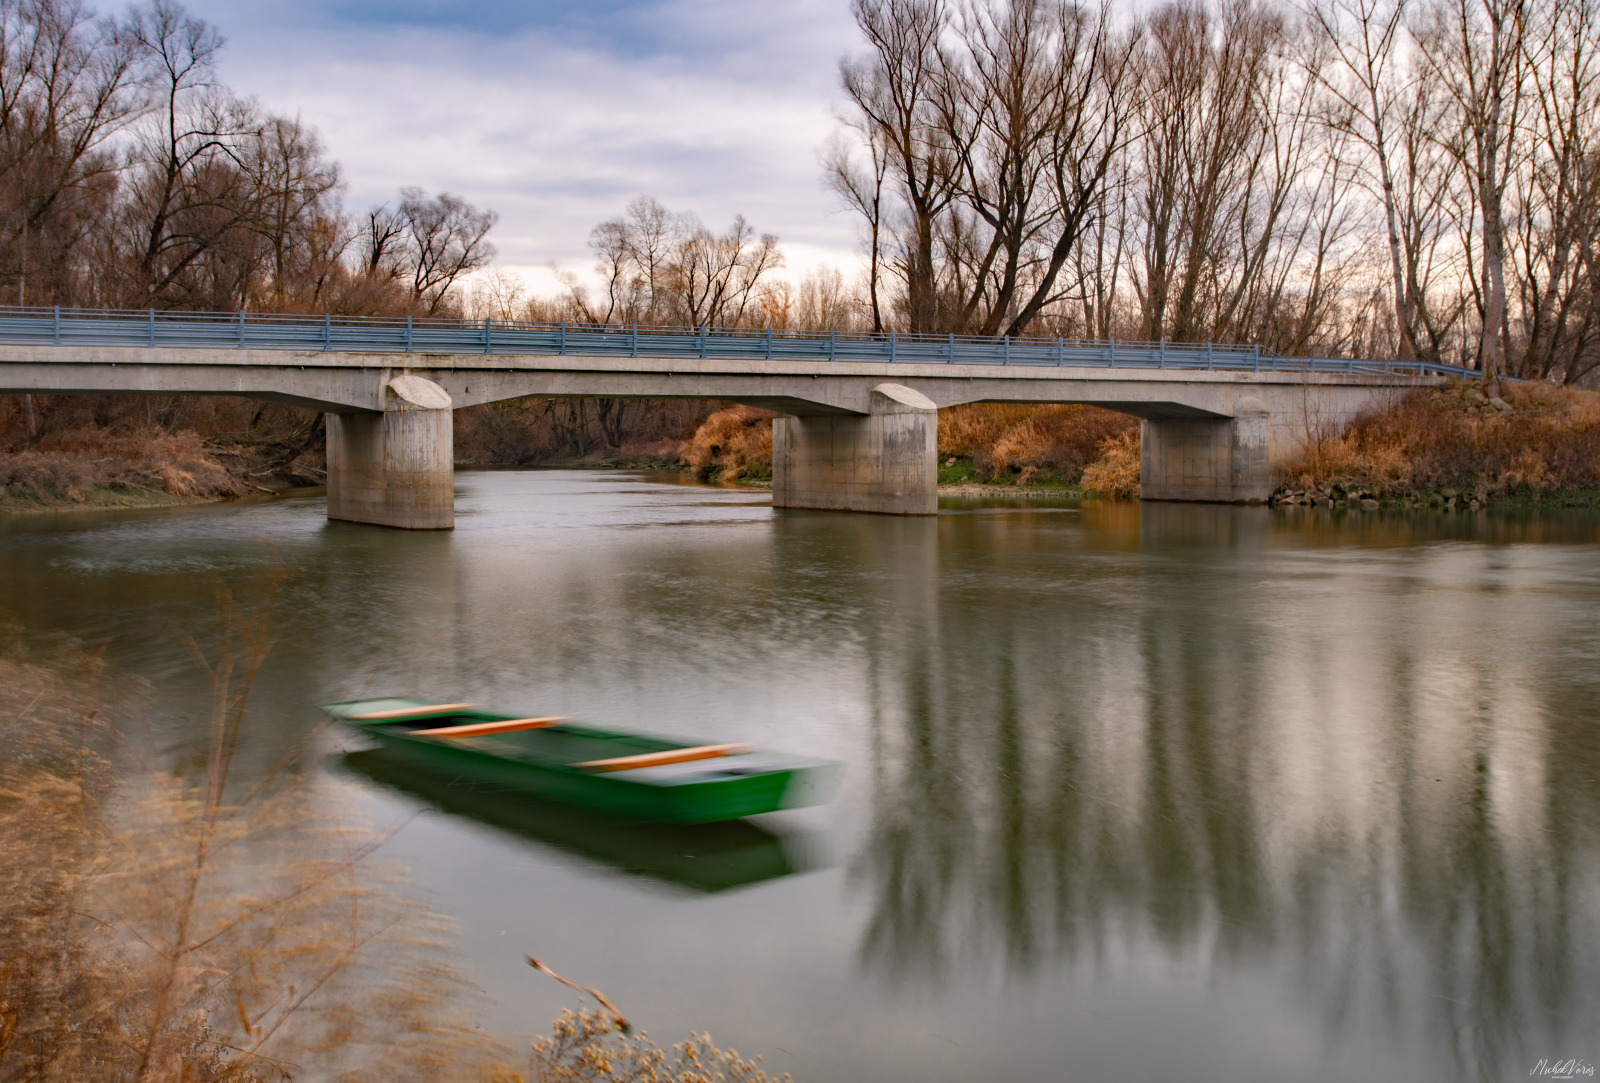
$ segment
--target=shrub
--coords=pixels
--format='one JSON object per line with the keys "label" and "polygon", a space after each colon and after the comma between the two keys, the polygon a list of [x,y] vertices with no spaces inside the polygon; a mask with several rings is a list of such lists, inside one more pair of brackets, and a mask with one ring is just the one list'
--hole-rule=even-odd
{"label": "shrub", "polygon": [[939,420],[939,456],[969,458],[978,472],[989,479],[1012,477],[1024,484],[1045,473],[1073,482],[1109,439],[1131,432],[1137,439],[1138,419],[1107,410],[1085,405],[1026,406],[980,403],[942,409]]}
{"label": "shrub", "polygon": [[668,1050],[659,1047],[644,1033],[629,1036],[618,1033],[610,1016],[598,1011],[564,1012],[554,1025],[551,1036],[536,1040],[532,1048],[533,1077],[543,1083],[602,1083],[606,1081],[633,1083],[787,1083],[789,1075],[770,1076],[757,1061],[745,1060],[735,1051],[718,1049],[707,1034],[698,1034]]}
{"label": "shrub", "polygon": [[0,451],[0,495],[11,492],[43,501],[53,500],[82,501],[94,488],[144,488],[181,496],[209,497],[236,496],[248,491],[247,483],[205,453],[200,437],[192,432],[116,432],[94,429],[75,429],[48,435],[36,450]]}
{"label": "shrub", "polygon": [[1453,485],[1485,496],[1525,489],[1542,492],[1600,486],[1600,394],[1543,384],[1508,381],[1502,384],[1502,406],[1491,402],[1476,384],[1456,383],[1446,387],[1415,390],[1390,406],[1359,417],[1341,433],[1320,436],[1310,440],[1286,471],[1292,484],[1359,491],[1377,496],[1409,496]]}
{"label": "shrub", "polygon": [[1140,468],[1141,450],[1140,429],[1131,428],[1106,440],[1100,446],[1100,457],[1084,470],[1080,483],[1083,488],[1103,496],[1118,497],[1136,497],[1140,491]]}
{"label": "shrub", "polygon": [[772,474],[772,415],[770,411],[739,405],[717,411],[709,416],[682,446],[679,453],[683,464],[701,479],[729,482],[742,478],[770,478]]}

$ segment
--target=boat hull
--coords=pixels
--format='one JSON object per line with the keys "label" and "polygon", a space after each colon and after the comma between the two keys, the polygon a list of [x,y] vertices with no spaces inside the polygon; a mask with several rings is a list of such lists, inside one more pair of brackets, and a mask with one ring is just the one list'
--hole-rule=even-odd
{"label": "boat hull", "polygon": [[468,775],[484,781],[515,788],[543,799],[591,808],[636,819],[672,823],[709,823],[765,813],[790,807],[791,790],[803,768],[762,772],[736,778],[723,778],[656,787],[627,779],[627,771],[614,774],[590,774],[507,759],[468,747],[411,737],[377,727],[361,729],[391,753],[419,766]]}

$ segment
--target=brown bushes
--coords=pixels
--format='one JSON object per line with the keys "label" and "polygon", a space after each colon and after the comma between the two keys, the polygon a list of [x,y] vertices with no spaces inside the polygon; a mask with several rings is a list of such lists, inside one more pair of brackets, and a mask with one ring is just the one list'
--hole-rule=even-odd
{"label": "brown bushes", "polygon": [[212,728],[183,771],[144,770],[116,778],[92,749],[111,735],[94,705],[92,660],[65,653],[45,664],[28,659],[21,635],[11,634],[0,653],[0,717],[5,720],[7,754],[0,762],[0,1028],[0,1081],[261,1081],[302,1075],[358,1081],[483,1077],[500,1052],[471,1026],[464,985],[448,966],[440,918],[391,889],[392,877],[363,858],[382,837],[353,827],[332,786],[286,763],[247,784],[229,785],[249,684],[262,656],[269,594],[254,616],[240,615],[224,591],[224,628],[207,661],[218,695]]}
{"label": "brown bushes", "polygon": [[532,1048],[533,1077],[541,1083],[713,1083],[789,1083],[789,1075],[770,1076],[757,1060],[741,1058],[736,1051],[718,1049],[707,1034],[698,1034],[668,1050],[659,1047],[644,1033],[628,1036],[617,1033],[609,1015],[596,1011],[566,1012],[555,1022],[551,1036],[537,1039]]}
{"label": "brown bushes", "polygon": [[733,481],[742,478],[770,478],[772,473],[772,415],[770,411],[740,405],[717,411],[708,417],[682,446],[679,453],[684,465],[703,480]]}
{"label": "brown bushes", "polygon": [[1094,461],[1108,440],[1131,433],[1137,441],[1138,421],[1132,417],[1091,406],[1075,405],[1026,406],[979,403],[942,409],[939,420],[939,456],[970,459],[979,474],[989,479],[1012,477],[1023,485],[1042,476],[1051,476],[1074,483],[1086,465]]}
{"label": "brown bushes", "polygon": [[1526,489],[1539,493],[1600,487],[1600,394],[1536,383],[1505,383],[1498,403],[1487,398],[1476,384],[1456,384],[1447,388],[1416,390],[1387,408],[1356,419],[1343,433],[1314,438],[1288,470],[1289,486],[1363,493],[1382,498],[1410,497],[1451,487],[1470,491],[1480,499]]}
{"label": "brown bushes", "polygon": [[1080,481],[1081,488],[1105,496],[1121,498],[1136,497],[1140,491],[1141,437],[1139,428],[1132,427],[1101,442],[1100,457],[1083,471]]}
{"label": "brown bushes", "polygon": [[204,453],[200,437],[191,431],[173,434],[157,432],[114,433],[95,429],[74,429],[49,435],[36,450],[0,451],[0,496],[18,494],[43,503],[55,500],[82,501],[93,488],[137,488],[188,497],[235,496],[247,491],[245,483]]}
{"label": "brown bushes", "polygon": [[13,507],[62,503],[148,502],[151,496],[205,499],[321,484],[325,478],[322,415],[291,407],[220,396],[31,396],[0,396],[0,502]]}
{"label": "brown bushes", "polygon": [[[1087,465],[1109,452],[1122,457],[1097,475],[1107,496],[1138,492],[1138,421],[1128,416],[1090,406],[1074,405],[1023,406],[996,404],[969,404],[939,411],[938,455],[968,460],[981,478],[1023,484],[1050,479],[1075,484]],[[705,420],[678,452],[684,466],[705,481],[771,477],[772,465],[771,413],[743,405],[717,411]],[[1131,447],[1131,476],[1126,459]]]}

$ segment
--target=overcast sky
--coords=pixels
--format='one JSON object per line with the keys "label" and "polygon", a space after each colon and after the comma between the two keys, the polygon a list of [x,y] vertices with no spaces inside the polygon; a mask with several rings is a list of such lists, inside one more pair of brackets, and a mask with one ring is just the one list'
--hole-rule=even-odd
{"label": "overcast sky", "polygon": [[222,75],[235,91],[314,125],[344,172],[346,205],[357,210],[388,200],[406,183],[455,193],[502,216],[492,236],[502,265],[517,271],[543,293],[554,288],[544,268],[552,262],[586,274],[593,262],[585,246],[589,230],[639,194],[655,195],[673,209],[694,211],[716,230],[742,212],[759,231],[778,233],[794,278],[818,263],[854,266],[855,226],[821,184],[818,152],[836,126],[838,59],[858,47],[846,0],[485,0],[189,0],[190,10],[216,24],[228,40]]}

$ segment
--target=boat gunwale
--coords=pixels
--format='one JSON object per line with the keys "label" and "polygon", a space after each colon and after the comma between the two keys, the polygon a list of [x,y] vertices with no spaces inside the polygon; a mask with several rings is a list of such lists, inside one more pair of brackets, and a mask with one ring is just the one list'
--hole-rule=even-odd
{"label": "boat gunwale", "polygon": [[485,740],[504,745],[508,752],[528,739],[561,733],[610,741],[618,740],[653,746],[642,750],[643,754],[699,749],[704,744],[682,739],[564,722],[542,728],[452,738],[446,733],[424,736],[400,727],[407,720],[434,723],[450,718],[472,719],[461,724],[518,719],[518,715],[493,712],[474,706],[448,715],[432,714],[438,707],[418,704],[414,715],[399,714],[372,720],[340,714],[336,708],[356,706],[377,700],[363,700],[323,705],[323,710],[380,740],[512,766],[519,770],[547,772],[561,778],[583,778],[607,789],[619,784],[645,791],[664,794],[682,790],[686,786],[724,786],[757,777],[783,775],[792,778],[802,772],[826,766],[827,762],[745,745],[746,751],[727,760],[754,753],[778,760],[758,770],[720,777],[692,778],[630,777],[637,770],[649,770],[649,766],[628,770],[594,770],[587,761],[563,762],[525,758],[484,747]]}

